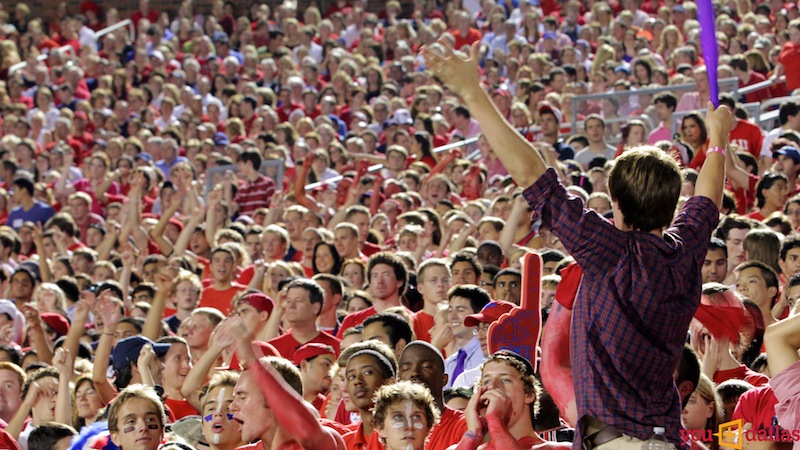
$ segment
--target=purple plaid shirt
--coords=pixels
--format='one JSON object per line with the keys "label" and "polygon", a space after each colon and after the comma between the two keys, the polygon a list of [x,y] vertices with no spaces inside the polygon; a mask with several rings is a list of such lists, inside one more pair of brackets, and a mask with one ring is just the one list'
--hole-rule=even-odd
{"label": "purple plaid shirt", "polygon": [[568,193],[559,182],[554,169],[550,169],[524,192],[524,197],[546,225],[550,227],[582,269],[584,274],[573,310],[570,348],[579,422],[573,449],[581,449],[581,432],[586,416],[592,416],[630,436],[645,440],[652,436],[654,426],[663,426],[670,441],[681,449],[680,428],[681,403],[673,378],[685,341],[689,323],[699,304],[702,284],[700,270],[712,232],[718,221],[718,213],[713,201],[704,197],[694,197],[688,200],[663,238],[644,232],[624,232],[592,211],[584,209],[582,200]]}

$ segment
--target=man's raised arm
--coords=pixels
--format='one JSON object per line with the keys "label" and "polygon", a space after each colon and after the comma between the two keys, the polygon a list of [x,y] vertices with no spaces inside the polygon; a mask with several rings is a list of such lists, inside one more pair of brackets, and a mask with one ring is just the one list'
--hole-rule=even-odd
{"label": "man's raised arm", "polygon": [[700,171],[696,182],[695,195],[708,197],[719,207],[721,203],[725,179],[725,157],[730,133],[736,121],[730,109],[725,106],[715,109],[713,104],[709,101],[706,122],[708,128],[709,142],[706,159]]}
{"label": "man's raised arm", "polygon": [[469,58],[464,58],[454,52],[447,41],[441,39],[438,44],[445,48],[441,53],[434,48],[426,46],[421,49],[427,65],[446,85],[452,91],[461,96],[471,114],[479,123],[487,139],[505,167],[518,185],[527,187],[537,181],[547,168],[542,158],[529,142],[525,140],[499,112],[481,85],[478,72],[479,41],[472,45]]}

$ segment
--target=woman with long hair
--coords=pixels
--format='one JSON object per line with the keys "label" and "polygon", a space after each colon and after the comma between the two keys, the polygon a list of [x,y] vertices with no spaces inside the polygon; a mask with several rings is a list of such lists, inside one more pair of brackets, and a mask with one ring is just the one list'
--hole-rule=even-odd
{"label": "woman with long hair", "polygon": [[314,255],[312,265],[315,274],[322,273],[327,273],[337,275],[341,272],[342,263],[342,259],[334,245],[324,242],[318,242],[314,248]]}
{"label": "woman with long hair", "polygon": [[707,143],[708,139],[708,133],[705,121],[700,114],[692,112],[686,115],[682,120],[679,135],[682,142],[690,147],[694,156],[688,167],[697,170],[702,166],[706,156]]}
{"label": "woman with long hair", "polygon": [[75,406],[73,410],[73,426],[78,430],[93,423],[104,406],[102,400],[96,391],[91,375],[83,375],[76,381],[73,393],[73,402]]}
{"label": "woman with long hair", "polygon": [[785,205],[788,192],[788,182],[785,175],[778,173],[767,172],[761,178],[756,186],[756,202],[757,210],[745,216],[760,221],[768,217],[774,212],[779,211],[783,211]]}
{"label": "woman with long hair", "polygon": [[701,374],[699,380],[697,388],[691,395],[687,404],[682,413],[682,421],[687,430],[704,430],[703,436],[708,436],[712,439],[703,439],[702,443],[707,445],[712,450],[719,448],[717,439],[710,434],[717,432],[718,425],[722,416],[722,401],[716,391],[714,384],[705,374]]}

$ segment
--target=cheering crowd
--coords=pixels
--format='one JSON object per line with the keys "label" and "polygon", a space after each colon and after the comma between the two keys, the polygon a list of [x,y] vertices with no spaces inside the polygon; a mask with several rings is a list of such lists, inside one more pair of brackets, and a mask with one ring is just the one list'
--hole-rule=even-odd
{"label": "cheering crowd", "polygon": [[[374,12],[361,0],[337,0],[324,7],[214,1],[209,11],[186,0],[177,11],[159,11],[146,0],[130,15],[88,0],[74,10],[64,3],[43,18],[22,2],[0,9],[0,341],[0,449],[304,449],[313,450],[640,449],[645,441],[662,439],[663,448],[717,449],[719,426],[740,418],[738,443],[746,449],[800,448],[800,109],[800,21],[796,2],[715,2],[718,79],[737,78],[739,88],[712,99],[695,2],[671,0],[536,0],[390,1]],[[490,328],[507,327],[525,306],[541,316],[540,325],[489,339]],[[539,356],[529,359],[510,349],[541,334]],[[772,119],[751,118],[744,104],[773,101]],[[540,254],[542,279],[523,261],[528,253]],[[522,288],[541,282],[541,298]]]}

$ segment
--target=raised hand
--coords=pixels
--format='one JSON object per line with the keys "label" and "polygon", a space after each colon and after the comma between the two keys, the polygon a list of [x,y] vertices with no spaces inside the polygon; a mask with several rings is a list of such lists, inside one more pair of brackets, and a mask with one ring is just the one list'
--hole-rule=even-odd
{"label": "raised hand", "polygon": [[73,360],[70,356],[69,350],[63,347],[59,347],[55,352],[52,361],[52,366],[60,373],[70,374],[73,370]]}
{"label": "raised hand", "polygon": [[731,110],[726,106],[721,106],[715,109],[712,103],[708,101],[708,111],[706,115],[706,123],[710,137],[716,137],[722,139],[727,143],[730,133],[736,124],[736,120]]}
{"label": "raised hand", "polygon": [[11,345],[15,343],[16,337],[14,334],[14,327],[13,322],[5,325],[0,328],[0,342],[5,346]]}
{"label": "raised hand", "polygon": [[207,203],[209,208],[217,205],[221,202],[223,194],[222,189],[218,187],[216,187],[208,194],[207,199]]}
{"label": "raised hand", "polygon": [[74,312],[74,316],[76,320],[80,319],[84,321],[88,320],[89,314],[92,309],[94,305],[93,302],[88,299],[84,298],[79,300],[75,303]]}
{"label": "raised hand", "polygon": [[28,329],[31,330],[41,329],[42,327],[40,315],[38,309],[32,304],[23,304],[20,309],[23,314],[25,318]]}
{"label": "raised hand", "polygon": [[473,394],[469,401],[464,413],[468,431],[470,431],[479,436],[483,436],[487,430],[487,426],[483,417],[487,406],[486,399],[483,398],[483,394],[488,390],[484,387],[480,387],[478,391]]}
{"label": "raised hand", "polygon": [[159,292],[163,292],[168,294],[172,288],[172,278],[171,274],[164,269],[163,269],[155,274],[154,280],[157,288]]}
{"label": "raised hand", "polygon": [[100,296],[97,306],[97,314],[101,317],[103,325],[103,329],[111,331],[115,330],[117,325],[123,316],[122,311],[122,302],[119,298],[114,297],[110,290],[105,290]]}
{"label": "raised hand", "polygon": [[312,153],[309,153],[304,157],[302,165],[303,169],[307,170],[311,169],[313,163],[317,158],[316,154]]}
{"label": "raised hand", "polygon": [[131,267],[135,264],[136,258],[133,253],[129,251],[126,251],[121,254],[121,259],[124,267]]}
{"label": "raised hand", "polygon": [[437,42],[444,50],[440,52],[430,46],[423,46],[422,51],[426,66],[433,71],[436,76],[441,79],[448,88],[463,97],[480,85],[478,70],[479,56],[479,41],[471,45],[469,57],[463,57],[455,53],[449,42],[443,38]]}
{"label": "raised hand", "polygon": [[499,383],[496,379],[493,387],[485,391],[482,395],[482,400],[486,402],[487,406],[485,416],[493,415],[500,419],[504,425],[508,425],[511,415],[513,409],[511,400],[507,394],[500,388]]}
{"label": "raised hand", "polygon": [[149,367],[150,362],[156,359],[156,355],[154,350],[151,344],[147,344],[142,347],[140,351],[139,355],[137,359],[137,367],[142,368]]}
{"label": "raised hand", "polygon": [[705,348],[705,352],[702,356],[701,364],[703,373],[706,374],[709,378],[713,379],[715,373],[718,371],[722,361],[722,352],[728,350],[722,348],[714,337],[710,335],[704,335]]}

